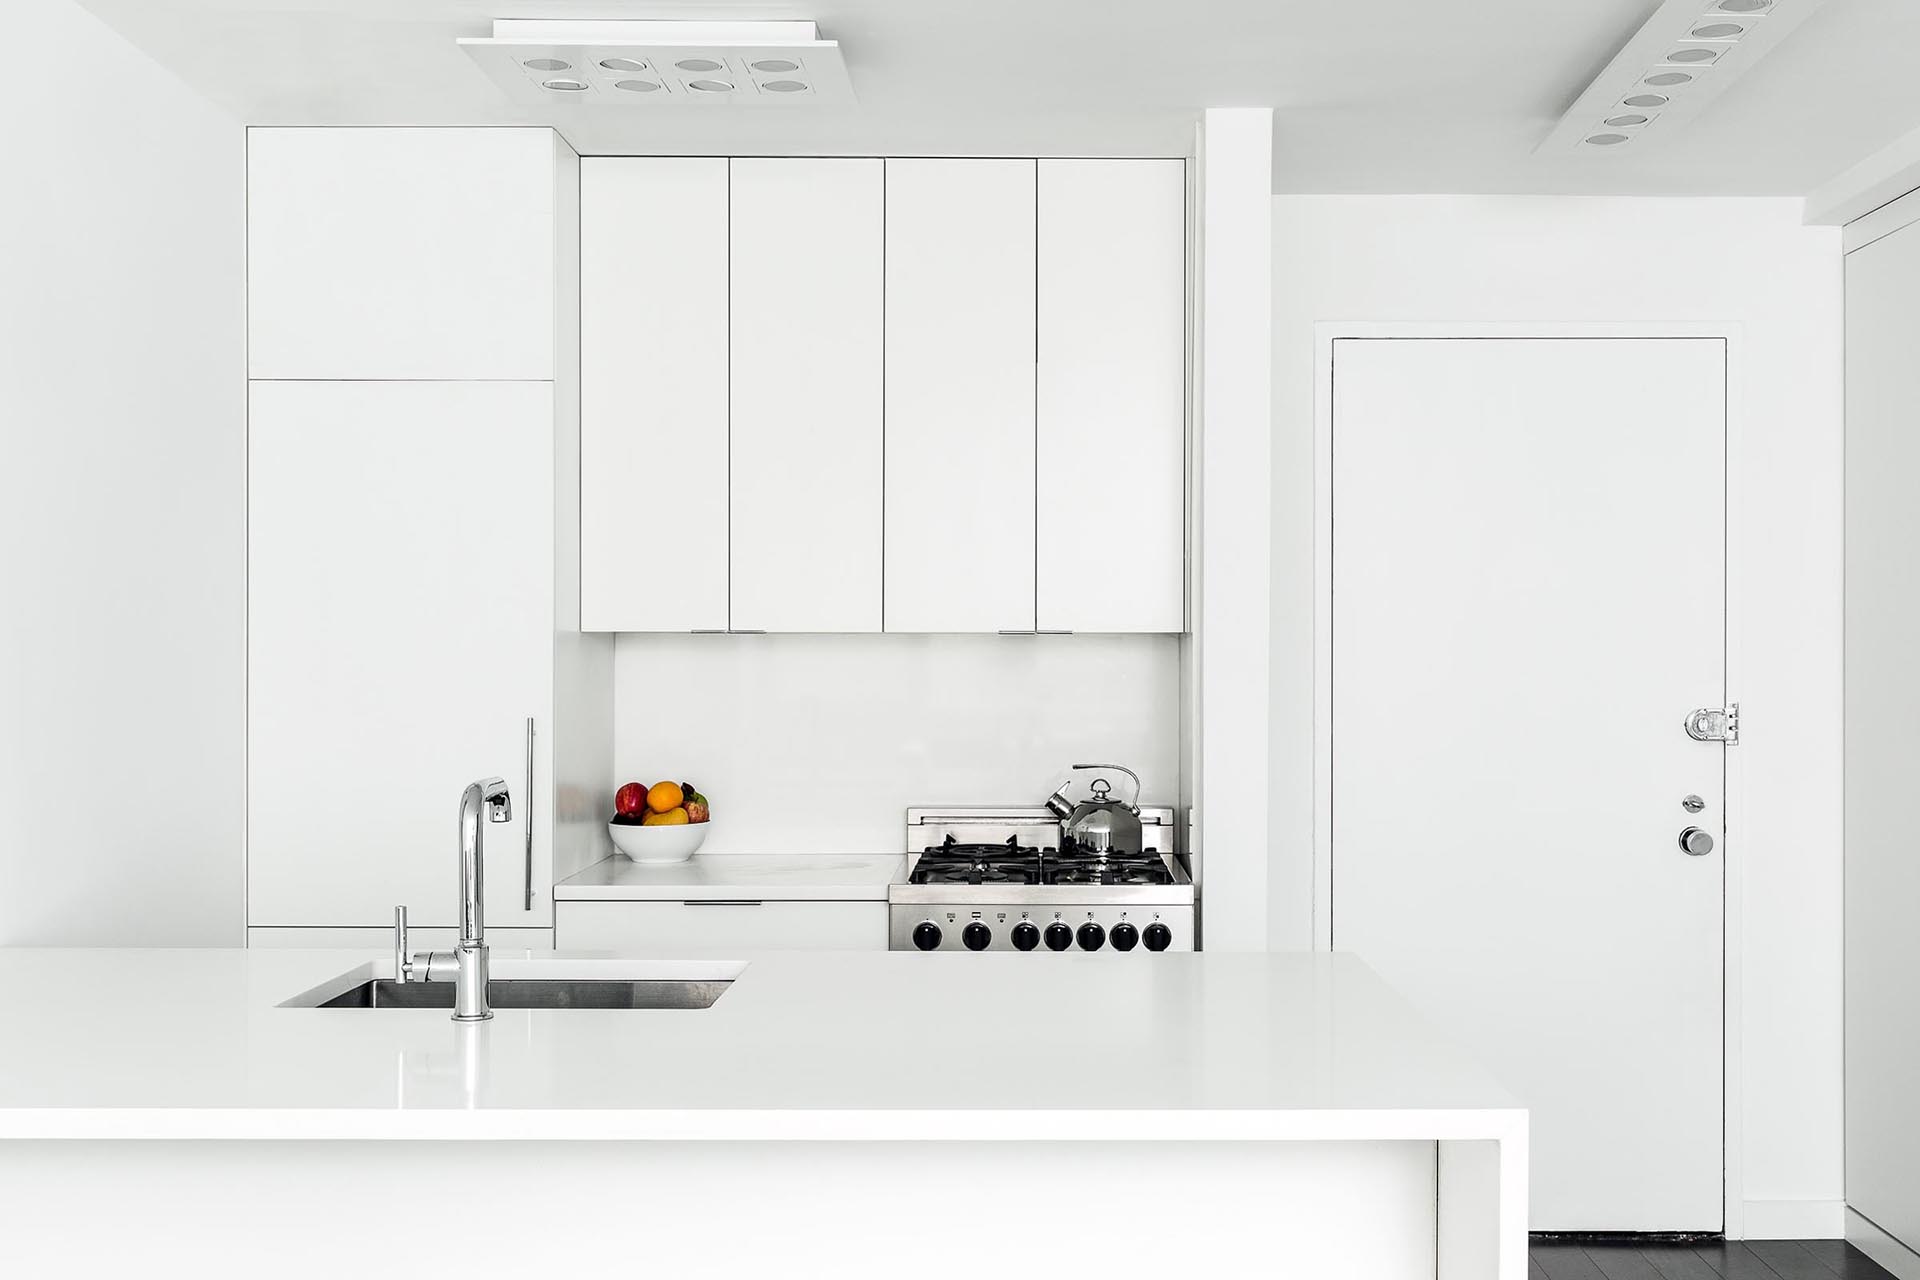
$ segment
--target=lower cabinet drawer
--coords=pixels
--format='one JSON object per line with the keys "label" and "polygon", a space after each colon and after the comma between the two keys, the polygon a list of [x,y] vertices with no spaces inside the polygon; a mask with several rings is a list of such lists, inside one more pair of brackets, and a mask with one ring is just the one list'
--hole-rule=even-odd
{"label": "lower cabinet drawer", "polygon": [[[393,937],[392,929],[352,927],[252,927],[247,930],[247,945],[251,948],[284,949],[360,949],[391,952]],[[553,930],[545,928],[521,928],[505,927],[485,929],[486,941],[496,955],[504,951],[527,949],[541,951],[554,950]],[[409,946],[414,952],[451,949],[457,940],[459,931],[453,927],[414,926],[409,929]]]}
{"label": "lower cabinet drawer", "polygon": [[780,950],[884,950],[887,946],[887,904],[883,901],[561,901],[556,903],[556,945],[563,950],[617,950],[673,948],[730,948]]}

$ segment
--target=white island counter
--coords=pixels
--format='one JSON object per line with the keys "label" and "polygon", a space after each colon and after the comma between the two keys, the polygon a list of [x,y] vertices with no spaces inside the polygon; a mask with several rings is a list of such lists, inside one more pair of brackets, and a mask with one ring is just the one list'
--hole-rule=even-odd
{"label": "white island counter", "polygon": [[[719,1001],[705,1010],[500,1010],[491,1023],[461,1027],[440,1010],[283,1007],[390,973],[391,961],[351,952],[0,950],[0,1201],[12,1244],[78,1275],[76,1246],[101,1269],[144,1258],[219,1205],[225,1249],[244,1236],[264,1248],[290,1230],[306,1242],[277,1274],[326,1274],[377,1247],[437,1269],[464,1260],[488,1273],[617,1258],[664,1275],[973,1275],[1011,1253],[1035,1276],[1047,1266],[1178,1267],[1184,1275],[1523,1276],[1527,1117],[1512,1099],[1351,957],[1203,954],[1078,956],[779,953],[714,958],[554,957],[495,951],[495,976],[731,978]],[[89,1231],[105,1203],[116,1205],[114,1233]]]}

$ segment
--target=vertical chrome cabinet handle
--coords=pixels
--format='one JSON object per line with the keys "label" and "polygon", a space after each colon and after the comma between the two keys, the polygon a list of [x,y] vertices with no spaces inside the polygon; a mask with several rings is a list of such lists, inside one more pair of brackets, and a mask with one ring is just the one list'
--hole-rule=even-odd
{"label": "vertical chrome cabinet handle", "polygon": [[535,718],[529,717],[526,722],[525,796],[522,807],[526,818],[525,849],[525,876],[524,881],[525,909],[531,911],[534,907],[534,808],[533,800],[535,780]]}
{"label": "vertical chrome cabinet handle", "polygon": [[394,909],[394,981],[406,982],[409,975],[409,942],[408,909],[403,905],[397,905]]}

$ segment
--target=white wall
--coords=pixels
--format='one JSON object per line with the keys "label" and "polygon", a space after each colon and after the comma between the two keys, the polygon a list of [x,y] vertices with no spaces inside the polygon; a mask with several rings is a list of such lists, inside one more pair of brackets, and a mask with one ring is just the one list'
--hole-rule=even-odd
{"label": "white wall", "polygon": [[1838,1234],[1841,1191],[1840,605],[1841,323],[1840,239],[1836,228],[1802,227],[1798,200],[1409,197],[1276,197],[1274,209],[1275,384],[1270,942],[1278,948],[1310,945],[1312,900],[1314,507],[1314,326],[1317,321],[1736,323],[1741,334],[1732,398],[1740,439],[1733,535],[1741,561],[1737,583],[1738,700],[1743,704],[1744,838],[1727,852],[1744,904],[1744,936],[1729,939],[1740,974],[1744,1044],[1737,1089],[1745,1124],[1728,1138],[1750,1234]]}
{"label": "white wall", "polygon": [[905,808],[935,805],[1040,804],[1074,762],[1119,762],[1142,774],[1147,804],[1173,805],[1179,793],[1179,638],[1175,636],[985,636],[884,634],[731,636],[621,635],[615,649],[615,769],[622,781],[691,780],[710,797],[715,825],[703,853],[901,852]]}
{"label": "white wall", "polygon": [[[1914,587],[1920,572],[1920,509],[1912,495],[1920,470],[1920,361],[1920,225],[1910,224],[1854,251],[1847,259],[1846,596],[1846,1191],[1849,1206],[1911,1249],[1920,1252],[1920,1106],[1914,1086],[1920,1019],[1914,981],[1920,973],[1920,862],[1914,858],[1913,778],[1920,759],[1920,673],[1913,658],[1920,641],[1920,609]],[[1920,1274],[1920,1263],[1900,1274]]]}
{"label": "white wall", "polygon": [[0,192],[0,690],[0,944],[239,944],[242,932],[245,447],[244,443],[243,131],[69,0],[22,0],[8,6],[8,48],[62,52],[60,57],[17,56],[0,85],[0,135],[8,176]]}
{"label": "white wall", "polygon": [[1219,950],[1260,950],[1267,939],[1268,868],[1256,854],[1270,845],[1266,709],[1269,701],[1270,461],[1272,280],[1267,261],[1271,239],[1272,110],[1243,108],[1205,111],[1198,139],[1199,282],[1195,300],[1197,438],[1192,447],[1195,514],[1189,558],[1194,581],[1196,634],[1190,653],[1195,665],[1195,831],[1201,889],[1201,946]]}

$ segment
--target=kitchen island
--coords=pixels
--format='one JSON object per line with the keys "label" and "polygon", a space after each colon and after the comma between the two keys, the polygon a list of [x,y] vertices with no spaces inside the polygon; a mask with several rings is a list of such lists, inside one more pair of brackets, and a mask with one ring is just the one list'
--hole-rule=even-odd
{"label": "kitchen island", "polygon": [[495,950],[494,977],[677,978],[729,984],[709,1009],[499,1009],[491,1023],[456,1025],[444,1010],[304,1008],[391,972],[392,959],[359,952],[0,950],[0,1227],[24,1273],[83,1275],[163,1260],[201,1275],[248,1274],[267,1250],[277,1275],[346,1275],[375,1257],[396,1272],[465,1268],[473,1275],[615,1263],[665,1276],[1050,1274],[1055,1267],[1196,1276],[1519,1277],[1525,1274],[1526,1111],[1352,956],[1202,954],[1060,955],[824,952],[718,956],[540,956]]}

